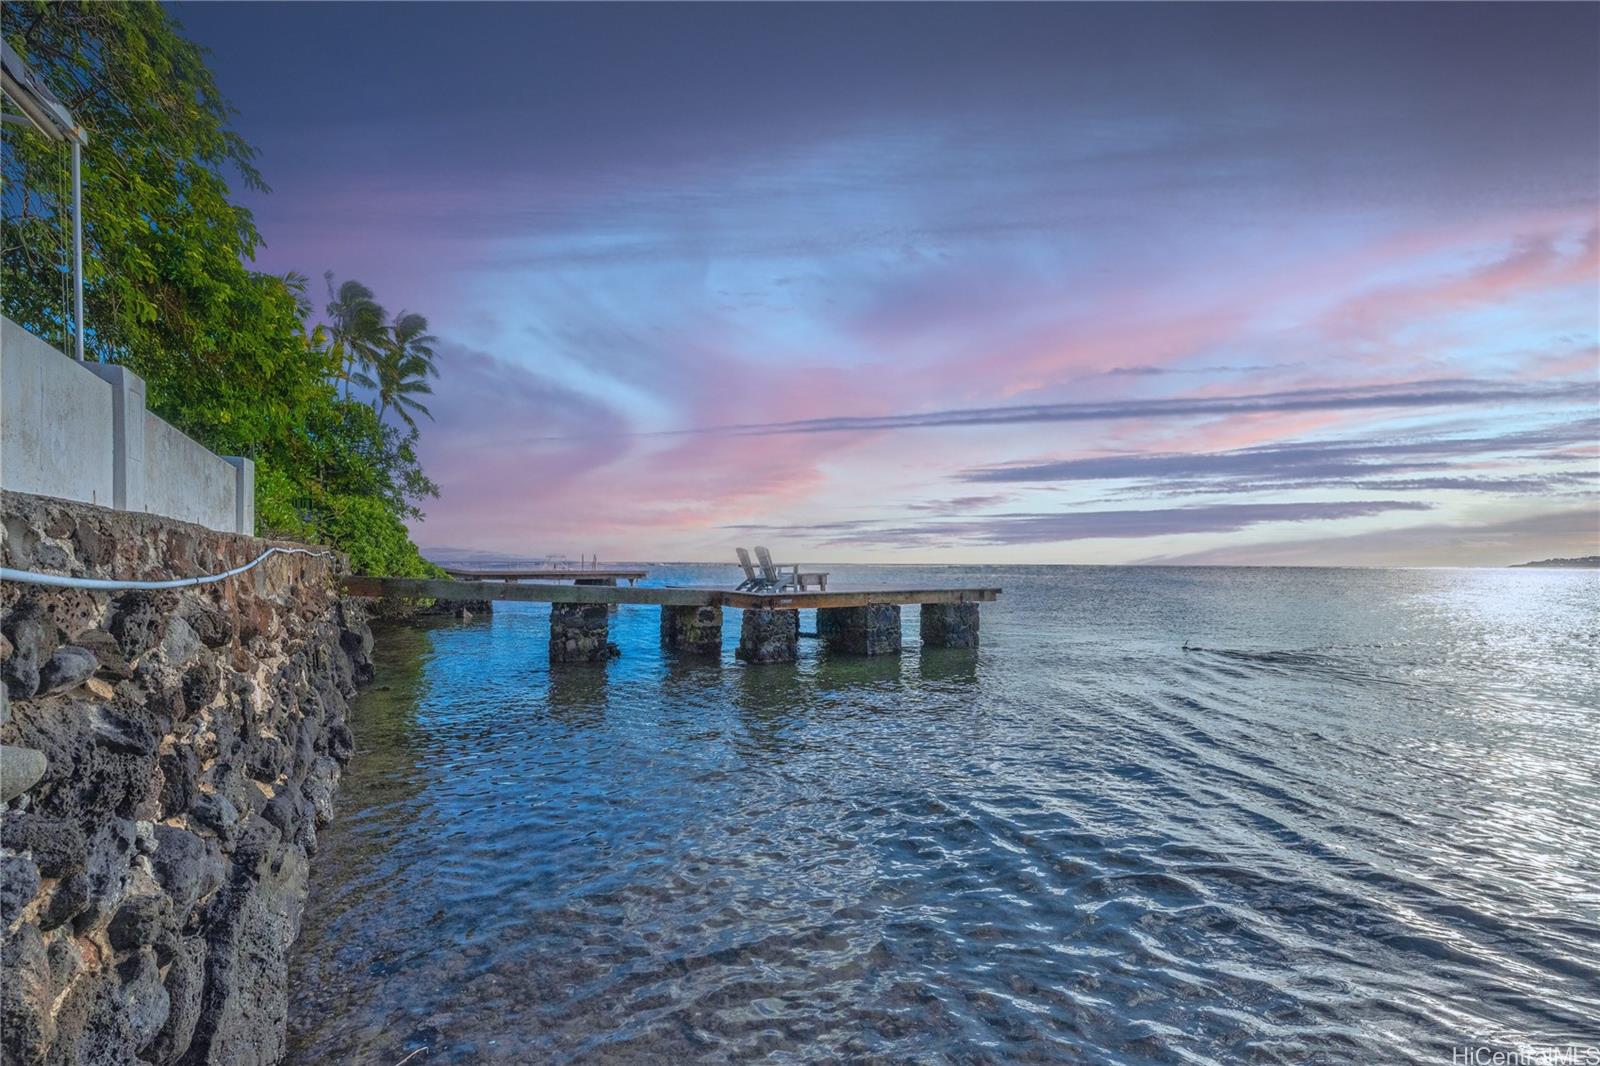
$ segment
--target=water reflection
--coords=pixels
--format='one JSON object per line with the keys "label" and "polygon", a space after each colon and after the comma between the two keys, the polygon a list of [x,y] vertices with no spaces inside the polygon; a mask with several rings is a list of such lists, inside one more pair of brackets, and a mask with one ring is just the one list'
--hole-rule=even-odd
{"label": "water reflection", "polygon": [[905,668],[905,658],[899,654],[869,657],[834,653],[823,647],[817,657],[812,682],[818,693],[825,694],[839,694],[864,687],[886,692],[900,689],[902,673]]}
{"label": "water reflection", "polygon": [[922,647],[918,659],[918,671],[923,681],[937,683],[975,683],[977,679],[979,650],[974,649]]}
{"label": "water reflection", "polygon": [[547,705],[552,716],[568,726],[589,728],[599,725],[605,717],[608,694],[608,677],[603,664],[570,664],[565,668],[552,668],[547,676]]}

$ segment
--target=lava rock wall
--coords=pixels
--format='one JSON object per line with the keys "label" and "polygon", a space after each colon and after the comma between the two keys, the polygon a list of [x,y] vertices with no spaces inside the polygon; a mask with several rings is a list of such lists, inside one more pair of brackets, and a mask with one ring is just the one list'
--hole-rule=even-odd
{"label": "lava rock wall", "polygon": [[[338,595],[341,558],[276,554],[248,573],[210,585],[167,591],[95,592],[7,583],[0,590],[0,674],[6,698],[0,737],[4,810],[0,812],[0,1058],[6,1064],[182,1063],[272,1064],[282,1059],[287,1008],[286,959],[300,920],[317,829],[329,820],[342,765],[353,749],[344,714],[358,683],[371,678],[371,637],[361,605]],[[249,562],[269,542],[151,516],[8,492],[3,494],[3,559],[10,568],[91,577],[155,580],[215,573]]]}

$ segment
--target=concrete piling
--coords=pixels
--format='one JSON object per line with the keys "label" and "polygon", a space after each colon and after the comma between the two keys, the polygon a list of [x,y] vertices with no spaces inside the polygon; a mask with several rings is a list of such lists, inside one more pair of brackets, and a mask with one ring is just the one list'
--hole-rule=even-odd
{"label": "concrete piling", "polygon": [[920,607],[920,628],[922,644],[929,647],[962,648],[976,648],[979,644],[979,605],[974,602],[941,603],[925,603]]}
{"label": "concrete piling", "polygon": [[900,653],[902,647],[900,606],[891,604],[874,604],[857,607],[817,608],[818,634],[831,652],[870,656]]}
{"label": "concrete piling", "polygon": [[721,656],[723,613],[721,606],[678,606],[664,605],[661,609],[661,644],[664,649],[688,655],[715,657]]}
{"label": "concrete piling", "polygon": [[549,656],[552,663],[603,663],[613,656],[613,647],[608,640],[608,612],[605,604],[573,603],[556,603],[551,606],[550,625]]}
{"label": "concrete piling", "polygon": [[798,649],[798,611],[794,609],[762,608],[744,608],[740,640],[736,653],[738,659],[751,663],[792,663],[796,661]]}

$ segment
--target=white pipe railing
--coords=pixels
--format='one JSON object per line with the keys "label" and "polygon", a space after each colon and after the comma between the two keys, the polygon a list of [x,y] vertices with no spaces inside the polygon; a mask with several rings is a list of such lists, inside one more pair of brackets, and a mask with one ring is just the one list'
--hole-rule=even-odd
{"label": "white pipe railing", "polygon": [[271,547],[247,564],[216,574],[197,577],[150,581],[121,581],[106,579],[73,577],[69,575],[46,574],[0,567],[0,580],[43,586],[112,591],[131,590],[157,590],[189,587],[217,582],[251,570],[273,554],[301,554],[316,557],[333,557],[333,552],[294,548]]}

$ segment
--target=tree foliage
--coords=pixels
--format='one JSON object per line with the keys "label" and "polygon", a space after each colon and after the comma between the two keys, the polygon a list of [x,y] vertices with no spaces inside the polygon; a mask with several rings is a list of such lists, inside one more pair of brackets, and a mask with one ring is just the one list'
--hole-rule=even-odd
{"label": "tree foliage", "polygon": [[[386,424],[380,412],[350,395],[351,385],[376,384],[364,370],[379,367],[397,336],[366,286],[347,281],[338,291],[350,311],[342,317],[330,304],[328,327],[313,324],[303,275],[274,276],[250,269],[261,239],[251,214],[232,199],[230,177],[264,191],[253,150],[231,127],[233,113],[208,70],[204,50],[183,38],[165,9],[154,3],[101,4],[6,0],[3,23],[6,40],[59,97],[89,134],[82,163],[87,357],[126,365],[144,378],[150,408],[216,452],[251,456],[257,463],[257,520],[263,533],[326,541],[346,551],[362,573],[430,573],[403,526],[437,490],[417,463],[416,429],[407,413],[400,428]],[[44,138],[8,126],[3,164],[0,301],[8,318],[67,349],[70,262],[65,246],[70,208],[66,149]],[[386,407],[409,394],[391,385]]]}

